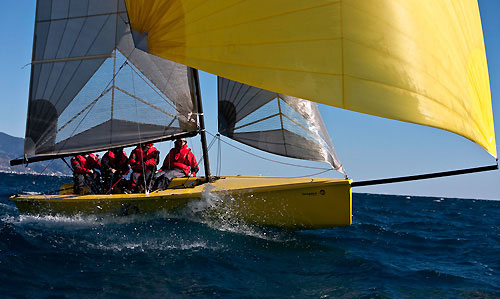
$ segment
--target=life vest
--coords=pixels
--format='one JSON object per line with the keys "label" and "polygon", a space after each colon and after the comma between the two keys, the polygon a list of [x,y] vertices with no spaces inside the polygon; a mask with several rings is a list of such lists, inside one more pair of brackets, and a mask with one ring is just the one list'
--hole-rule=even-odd
{"label": "life vest", "polygon": [[148,170],[152,171],[158,163],[159,152],[154,146],[150,146],[147,151],[143,157],[143,149],[138,146],[132,151],[129,159],[129,163],[131,166],[134,172],[142,172],[144,167]]}
{"label": "life vest", "polygon": [[103,160],[106,159],[108,160],[107,163],[109,166],[115,169],[119,169],[123,167],[127,164],[128,160],[128,159],[125,152],[123,150],[120,154],[120,156],[118,160],[116,157],[115,152],[110,150],[106,154],[103,158]]}
{"label": "life vest", "polygon": [[71,159],[71,164],[74,170],[75,174],[85,174],[90,172],[90,170],[95,168],[99,169],[101,165],[97,156],[93,154],[88,154],[88,158],[83,155],[79,155],[75,156]]}
{"label": "life vest", "polygon": [[187,145],[183,145],[177,153],[175,148],[171,149],[165,160],[161,170],[176,168],[181,169],[187,176],[192,171],[194,175],[198,170],[196,159]]}

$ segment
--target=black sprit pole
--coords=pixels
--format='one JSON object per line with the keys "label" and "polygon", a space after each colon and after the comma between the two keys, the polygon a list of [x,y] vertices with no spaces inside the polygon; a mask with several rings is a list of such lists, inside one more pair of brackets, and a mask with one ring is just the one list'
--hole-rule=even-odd
{"label": "black sprit pole", "polygon": [[195,87],[195,93],[198,110],[198,115],[200,127],[200,133],[203,155],[203,160],[204,164],[206,181],[209,182],[211,179],[209,160],[207,145],[205,127],[203,109],[201,97],[201,91],[200,87],[198,70],[194,68],[191,68]]}

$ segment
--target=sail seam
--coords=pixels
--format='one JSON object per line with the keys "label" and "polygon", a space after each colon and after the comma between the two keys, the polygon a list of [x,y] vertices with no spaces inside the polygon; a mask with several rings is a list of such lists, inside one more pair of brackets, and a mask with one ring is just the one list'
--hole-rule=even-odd
{"label": "sail seam", "polygon": [[[258,149],[265,152],[282,156],[289,158],[292,158],[311,161],[324,162],[330,164],[327,160],[323,160],[307,157],[290,154],[282,154],[264,149],[260,148]],[[310,167],[295,164],[280,162],[275,160],[269,159],[257,155],[253,155],[260,158],[270,161],[282,164],[311,169],[332,170],[338,170],[343,166],[341,165],[335,168],[334,167],[330,168]],[[245,138],[239,135],[246,133],[235,133],[233,139],[237,141],[253,148],[256,141],[255,139]],[[269,144],[282,145],[282,143],[273,142],[269,142]],[[246,153],[251,154],[251,153],[238,148]],[[268,132],[276,131],[278,130],[271,130]],[[238,147],[232,146],[236,148]],[[254,141],[253,142],[248,141]],[[293,144],[288,144],[291,145]]]}
{"label": "sail seam", "polygon": [[[320,146],[327,148],[328,151],[329,146],[325,146],[323,139],[320,135],[316,133],[316,137],[317,139],[312,139],[307,137],[313,137],[309,134],[303,135],[299,135],[303,137],[319,143],[322,145]],[[296,125],[300,127],[307,132],[315,133],[314,131],[311,131],[295,120],[291,118],[286,115],[283,115],[284,117]],[[284,127],[283,130],[286,130]],[[299,134],[295,133],[293,134],[297,134],[297,135]],[[317,140],[318,138],[320,140]]]}
{"label": "sail seam", "polygon": [[175,121],[176,120],[178,119],[176,118],[172,118],[172,119],[169,124],[165,126],[163,132],[163,136],[165,136],[166,135],[168,130],[171,129],[172,125]]}
{"label": "sail seam", "polygon": [[[133,62],[133,61],[129,60],[127,56],[123,55],[127,58],[127,64],[131,64],[141,72],[142,73],[138,73],[135,69],[131,67],[131,70],[138,75],[139,78],[143,80],[143,82],[147,84],[158,96],[164,100],[164,102],[171,106],[171,108],[175,110],[177,113],[182,115],[189,119],[189,115],[183,114],[178,110],[176,106],[173,105],[171,101],[166,95],[162,93],[160,88],[145,75],[140,70]],[[149,80],[145,80],[142,76],[146,77]]]}
{"label": "sail seam", "polygon": [[287,146],[285,136],[285,130],[283,122],[283,114],[281,109],[280,100],[280,95],[276,93],[276,97],[278,106],[279,114],[280,118],[281,130],[283,141],[283,146],[285,153],[286,156],[288,156],[287,150]]}
{"label": "sail seam", "polygon": [[[209,32],[213,32],[222,30],[227,28],[231,28],[242,25],[247,24],[253,23],[257,21],[261,21],[274,18],[278,16],[282,16],[291,14],[312,9],[317,8],[325,7],[335,5],[341,3],[341,0],[338,1],[330,2],[318,5],[313,5],[298,9],[289,10],[278,13],[250,19],[243,22],[237,22],[229,24],[224,26],[220,26],[215,28],[210,28],[210,30],[204,30],[192,33],[187,36],[191,36],[203,34]],[[213,15],[219,12],[218,10],[211,15]],[[221,12],[227,8],[224,8],[219,11]],[[181,38],[188,35],[181,36],[177,37]],[[173,36],[172,38],[178,38],[174,36]],[[197,22],[192,22],[195,23]]]}
{"label": "sail seam", "polygon": [[[81,25],[78,32],[77,37],[73,43],[73,44],[69,52],[70,55],[74,50],[77,43],[78,37],[79,39],[81,32],[82,34],[83,29],[87,23],[88,19],[86,17],[85,19]],[[81,65],[82,61],[83,60],[79,60],[79,64],[78,65],[73,72],[73,73],[69,81],[67,82],[71,82],[74,77],[76,73],[79,69]],[[60,94],[64,94],[68,85],[66,85]],[[64,64],[61,74],[65,71],[67,64]],[[60,97],[54,104],[56,107],[60,100]],[[56,90],[53,90],[50,96],[51,99],[55,91]],[[62,108],[61,115],[63,111],[64,112],[67,107],[68,106]],[[79,89],[81,90],[86,84],[86,83]],[[59,81],[60,77],[61,76],[56,80]],[[88,12],[88,6],[87,8],[87,14]],[[104,59],[101,64],[104,63]],[[88,54],[88,52],[84,54]]]}
{"label": "sail seam", "polygon": [[[83,109],[72,118],[69,120],[62,126],[51,136],[50,137],[56,136],[57,134],[67,126],[76,119],[88,109],[107,94],[112,88],[109,88],[106,90],[98,97],[90,103]],[[78,127],[75,128],[75,129],[76,130]]]}
{"label": "sail seam", "polygon": [[[243,99],[248,93],[250,90],[250,86],[247,85],[246,84],[247,88],[246,90],[241,97],[238,97],[241,93],[242,88],[245,86],[244,84],[239,84],[240,86],[237,92],[233,98],[237,98],[239,100],[236,102],[234,102],[235,107],[237,107]],[[226,81],[230,82],[232,81],[228,80]],[[233,82],[235,82],[234,80]]]}
{"label": "sail seam", "polygon": [[173,118],[177,118],[177,116],[175,116],[164,110],[138,97],[124,90],[117,86],[115,88],[120,91],[129,96],[143,103],[144,104],[149,106],[160,112],[169,116]]}
{"label": "sail seam", "polygon": [[339,14],[340,12],[340,32],[341,36],[340,39],[341,47],[340,45],[341,57],[341,68],[342,78],[341,76],[342,84],[342,96],[341,94],[342,100],[342,108],[346,108],[345,101],[345,78],[344,51],[344,34],[343,13],[343,1],[341,0],[340,3]]}
{"label": "sail seam", "polygon": [[[420,94],[414,91],[392,85],[386,84],[381,82],[363,78],[357,77],[350,75],[345,75],[346,77],[350,77],[357,80],[364,81],[385,86],[401,90],[423,97],[443,107],[448,111],[460,116],[463,116],[458,111],[450,109],[436,99],[433,98],[426,95]],[[465,113],[472,121],[476,128],[476,132],[480,133],[482,137],[486,139],[484,133],[480,130],[476,120],[466,111]],[[422,124],[420,123],[408,120],[403,120],[406,122],[418,124]],[[449,130],[450,131],[470,139],[470,138],[456,132]],[[379,114],[376,116],[380,116],[388,119],[388,117]],[[435,127],[441,129],[443,129],[438,127],[430,125],[425,125],[428,126]],[[376,115],[370,113],[362,112],[371,115]],[[357,111],[361,112],[360,110],[352,110]],[[352,108],[345,108],[350,110]]]}
{"label": "sail seam", "polygon": [[[208,14],[203,17],[196,20],[192,22],[192,24],[196,24],[198,22],[211,17],[230,8],[235,7],[242,3],[246,2],[246,0],[240,0],[242,1],[236,2],[234,3],[225,7],[222,7],[221,9],[214,11],[210,14]],[[197,9],[201,9],[204,7],[201,5],[196,5],[193,7],[195,8],[188,11],[184,11],[186,16],[190,14],[190,13],[194,13]],[[199,1],[202,3],[207,4],[210,2],[204,1]]]}
{"label": "sail seam", "polygon": [[[411,61],[405,61],[393,55],[389,52],[381,50],[351,39],[346,38],[344,39],[367,47],[374,50],[395,58],[397,60],[408,64],[412,66],[417,69],[419,69],[419,65],[413,65]],[[442,60],[437,57],[434,53],[433,49],[429,50],[423,47],[423,44],[419,44],[419,48],[427,55],[433,57],[434,61],[437,61],[437,64],[444,70],[448,71],[448,69],[441,64]],[[403,36],[408,40],[413,42],[413,39],[407,34],[403,31],[399,30],[395,27],[393,27],[391,23],[387,22],[383,19],[378,18],[376,21],[390,27],[396,32],[402,36]],[[371,13],[367,11],[354,6],[347,3],[343,3],[344,6],[350,6],[351,8],[363,13],[368,17],[371,17]],[[440,81],[433,78],[436,83]],[[449,79],[454,80],[454,77],[450,77]],[[459,83],[455,85],[460,85]],[[423,72],[427,74],[429,73]]]}
{"label": "sail seam", "polygon": [[[88,107],[88,110],[86,114],[82,118],[78,124],[76,125],[74,130],[73,131],[70,135],[70,137],[74,136],[74,134],[81,124],[83,122],[90,112],[95,106],[95,105],[99,99],[103,97],[105,95],[102,95],[102,96],[96,99],[84,109],[87,109]],[[68,139],[65,139],[64,144],[61,148],[62,150],[68,142],[69,142],[70,138],[66,138]],[[80,114],[79,112],[79,115],[83,113],[86,110],[82,110]],[[76,115],[73,119],[73,120],[76,119],[77,116]],[[61,150],[57,153],[60,154]],[[109,92],[109,89],[108,90]]]}
{"label": "sail seam", "polygon": [[[306,72],[308,73],[328,75],[335,76],[342,76],[342,73],[321,72],[319,71],[295,69],[280,67],[263,65],[253,64],[249,64],[230,62],[224,60],[220,60],[204,58],[194,57],[193,55],[192,60],[195,61],[195,60],[202,61],[218,63],[223,63],[228,65],[239,66],[254,68],[266,68],[271,70],[286,71],[298,72],[302,73]],[[184,58],[185,56],[168,53],[168,57],[173,57],[179,60]],[[210,72],[214,74],[218,74],[215,70]]]}
{"label": "sail seam", "polygon": [[[377,52],[382,53],[395,60],[399,62],[407,64],[413,68],[424,74],[430,78],[433,82],[433,84],[438,84],[452,96],[456,99],[461,100],[459,101],[458,101],[464,109],[464,110],[468,110],[464,107],[464,105],[463,101],[450,90],[447,86],[442,84],[439,79],[435,77],[431,74],[423,69],[419,67],[419,65],[414,64],[395,55],[391,54],[391,52],[381,50],[358,41],[353,40],[348,38],[344,38],[345,40],[362,46],[373,50]],[[455,85],[461,85],[453,79]],[[453,77],[448,77],[451,78]]]}
{"label": "sail seam", "polygon": [[[252,122],[236,127],[235,127],[233,131],[235,131],[246,127],[272,118],[280,115],[280,113],[276,113],[272,115],[270,115],[268,116]],[[232,125],[234,124],[229,124]],[[235,123],[237,123],[236,121]]]}
{"label": "sail seam", "polygon": [[[221,139],[222,142],[234,148],[253,156],[269,161],[285,165],[311,169],[326,170],[332,170],[332,168],[324,168],[307,166],[294,164],[290,163],[282,162],[270,159],[257,155],[245,150],[231,144]],[[237,140],[237,141],[249,146],[253,146],[251,144],[244,141]],[[306,159],[311,161],[326,162],[321,160],[320,160]],[[301,157],[290,156],[290,158],[292,158],[305,159]],[[270,153],[275,154],[277,153],[270,152],[263,149],[260,150]],[[214,137],[215,137],[215,135],[207,131],[206,132]],[[243,138],[240,137],[239,139],[246,140],[244,139],[251,140],[253,139]],[[269,130],[272,131],[278,131],[276,130]]]}
{"label": "sail seam", "polygon": [[[63,38],[60,38],[60,39],[58,42],[57,50],[55,54],[56,58],[58,55],[58,53],[61,48],[61,44],[63,40]],[[64,37],[68,25],[68,21],[64,23],[64,28],[61,34],[61,37]],[[48,72],[51,75],[55,64],[52,64],[49,66],[50,68]],[[45,94],[49,85],[50,84],[46,84],[43,90],[42,94],[46,95]],[[58,82],[61,76],[61,73],[60,73],[56,82]],[[50,76],[48,76],[47,81],[51,80],[50,79]],[[69,11],[69,7],[68,5],[68,9]],[[53,23],[49,24],[52,25]]]}
{"label": "sail seam", "polygon": [[[108,16],[95,36],[93,40],[89,45],[87,50],[85,54],[87,54],[95,43],[99,35],[102,31],[109,19],[109,16]],[[82,63],[82,61],[81,60],[78,66],[73,73],[70,80],[67,82],[71,82],[73,77],[75,76]],[[81,27],[79,33],[79,35],[82,31],[84,26],[88,19],[85,19],[84,23]],[[62,91],[61,94],[65,94],[64,93],[69,85],[68,83]],[[71,50],[71,53],[73,50],[77,43],[76,39]],[[82,88],[85,87],[88,82],[88,80],[80,89],[77,94],[81,91]],[[57,105],[59,103],[60,97],[59,100],[53,105]],[[104,59],[101,64],[102,65],[105,61]],[[91,80],[92,76],[88,79]],[[100,67],[95,70],[97,70],[101,67],[99,66]],[[67,65],[65,64],[64,68]],[[52,93],[51,96],[52,98]]]}
{"label": "sail seam", "polygon": [[[250,104],[251,100],[257,97],[262,91],[264,90],[260,89],[241,107],[237,107],[238,108],[238,112],[242,110],[249,104]],[[270,100],[265,103],[262,104],[262,105],[255,108],[254,111],[263,106],[271,101],[272,100]],[[247,114],[241,116],[240,120],[244,118],[252,113],[253,113],[253,111],[249,111],[251,112]],[[241,102],[241,100],[237,103]],[[236,106],[234,107],[236,108]]]}
{"label": "sail seam", "polygon": [[[252,89],[251,85],[246,85],[246,89],[242,95],[241,96],[239,91],[238,96],[237,101],[233,101],[233,103],[238,112],[238,113],[242,111],[251,100],[257,97],[261,91],[260,90],[257,92],[252,96],[250,98],[246,103],[244,103],[243,107],[239,107],[240,104],[247,95],[248,94],[249,94]],[[248,115],[252,113],[252,111],[250,111],[250,112],[244,115],[240,115],[240,120],[248,116]],[[244,85],[245,87],[245,84],[239,83],[236,84],[240,84],[240,85],[242,89]],[[225,79],[229,82],[237,82],[235,81],[230,81],[229,79]],[[232,83],[235,84],[237,83]]]}
{"label": "sail seam", "polygon": [[190,48],[194,49],[207,48],[221,47],[248,46],[260,45],[281,44],[303,43],[305,42],[328,41],[334,41],[341,40],[343,37],[335,37],[333,38],[327,37],[323,38],[314,38],[302,39],[284,40],[280,40],[276,41],[276,40],[265,42],[267,41],[251,42],[241,42],[237,43],[233,42],[217,43],[207,43],[195,45],[190,45]]}

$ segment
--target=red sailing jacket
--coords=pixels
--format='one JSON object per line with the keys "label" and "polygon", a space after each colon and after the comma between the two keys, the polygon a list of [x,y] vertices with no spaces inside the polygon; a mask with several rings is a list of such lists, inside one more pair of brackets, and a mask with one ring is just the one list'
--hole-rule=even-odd
{"label": "red sailing jacket", "polygon": [[182,169],[187,176],[191,171],[194,177],[199,170],[197,162],[194,155],[186,144],[184,144],[178,153],[175,148],[171,149],[169,153],[165,159],[161,170],[164,170],[176,168]]}
{"label": "red sailing jacket", "polygon": [[103,157],[101,161],[101,165],[102,169],[107,171],[111,171],[111,168],[116,170],[119,171],[126,172],[128,169],[128,159],[126,155],[125,151],[121,151],[118,158],[116,156],[114,151],[110,149]]}
{"label": "red sailing jacket", "polygon": [[134,172],[143,172],[143,165],[148,171],[153,171],[158,164],[159,152],[152,144],[148,149],[146,153],[143,158],[143,151],[140,146],[136,147],[130,154],[129,162]]}
{"label": "red sailing jacket", "polygon": [[90,170],[95,168],[100,169],[101,166],[99,160],[97,156],[93,154],[88,154],[88,158],[86,155],[80,155],[74,156],[71,160],[71,164],[74,170],[75,175],[76,174],[85,174],[90,172]]}

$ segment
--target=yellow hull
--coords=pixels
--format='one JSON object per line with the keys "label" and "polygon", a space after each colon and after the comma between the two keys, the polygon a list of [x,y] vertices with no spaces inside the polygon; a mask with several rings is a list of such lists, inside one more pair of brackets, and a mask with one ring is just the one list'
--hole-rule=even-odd
{"label": "yellow hull", "polygon": [[171,189],[144,194],[82,195],[67,194],[51,195],[16,195],[9,199],[14,201],[21,213],[61,215],[88,214],[98,214],[102,213],[122,215],[137,213],[155,212],[161,210],[173,211],[180,208],[199,203],[208,203],[206,212],[214,216],[231,217],[252,224],[280,227],[292,229],[316,229],[351,225],[352,208],[351,181],[342,179],[298,178],[248,177],[238,176],[236,177],[222,177],[214,182],[195,186],[196,178],[182,179],[175,179],[170,186],[188,186],[185,188]]}

